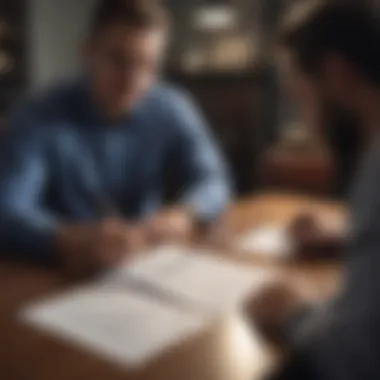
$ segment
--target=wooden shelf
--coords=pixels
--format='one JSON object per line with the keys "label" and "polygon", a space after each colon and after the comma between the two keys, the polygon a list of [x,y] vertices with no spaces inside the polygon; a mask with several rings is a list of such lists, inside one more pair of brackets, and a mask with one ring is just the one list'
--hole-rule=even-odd
{"label": "wooden shelf", "polygon": [[254,81],[259,81],[268,77],[272,72],[270,66],[258,66],[250,70],[232,71],[209,71],[191,72],[170,68],[166,72],[166,77],[170,79],[183,81],[212,82],[232,82],[245,80]]}

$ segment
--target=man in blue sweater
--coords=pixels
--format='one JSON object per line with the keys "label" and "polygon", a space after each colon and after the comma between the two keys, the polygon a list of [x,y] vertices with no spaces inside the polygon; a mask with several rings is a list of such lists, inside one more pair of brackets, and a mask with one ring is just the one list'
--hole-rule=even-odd
{"label": "man in blue sweater", "polygon": [[[229,199],[229,187],[224,165],[199,113],[187,96],[170,87],[158,82],[157,78],[167,40],[168,24],[164,11],[159,6],[138,1],[103,0],[95,13],[85,55],[85,75],[79,80],[51,90],[45,94],[28,102],[14,112],[8,134],[2,141],[0,168],[0,233],[1,251],[11,252],[13,256],[47,262],[59,260],[62,264],[75,271],[92,271],[115,265],[150,239],[162,239],[187,235],[196,222],[213,222],[224,209]],[[162,212],[162,204],[165,178],[169,176],[178,189],[176,205]]]}

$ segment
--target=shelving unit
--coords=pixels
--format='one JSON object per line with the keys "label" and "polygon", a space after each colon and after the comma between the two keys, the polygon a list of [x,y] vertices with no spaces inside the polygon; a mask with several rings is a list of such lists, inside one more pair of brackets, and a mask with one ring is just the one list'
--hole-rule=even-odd
{"label": "shelving unit", "polygon": [[[259,164],[261,155],[274,140],[278,122],[278,96],[275,73],[271,64],[272,40],[278,19],[287,0],[196,0],[189,2],[180,2],[176,0],[166,0],[166,4],[172,13],[175,33],[169,52],[167,75],[169,80],[184,87],[191,92],[201,108],[225,154],[232,173],[234,182],[239,194],[249,194],[259,186]],[[247,42],[250,47],[244,55],[244,45],[239,42]]]}

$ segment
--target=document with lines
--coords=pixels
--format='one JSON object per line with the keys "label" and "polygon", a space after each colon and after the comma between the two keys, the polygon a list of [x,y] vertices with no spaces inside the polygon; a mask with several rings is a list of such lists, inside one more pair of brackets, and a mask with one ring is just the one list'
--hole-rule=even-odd
{"label": "document with lines", "polygon": [[162,247],[145,253],[141,258],[110,273],[95,283],[31,305],[23,310],[22,316],[28,323],[65,340],[74,342],[118,363],[130,365],[140,365],[200,331],[218,318],[235,310],[247,296],[264,284],[270,275],[265,272],[247,268],[203,251],[178,247]]}
{"label": "document with lines", "polygon": [[227,259],[212,254],[206,250],[198,250],[174,247],[163,247],[156,250],[131,266],[126,266],[110,276],[108,280],[110,284],[136,283],[166,297],[171,297],[179,302],[204,311],[217,313],[229,311],[239,306],[246,296],[258,288],[268,280],[269,273],[261,269],[255,269],[234,263]]}

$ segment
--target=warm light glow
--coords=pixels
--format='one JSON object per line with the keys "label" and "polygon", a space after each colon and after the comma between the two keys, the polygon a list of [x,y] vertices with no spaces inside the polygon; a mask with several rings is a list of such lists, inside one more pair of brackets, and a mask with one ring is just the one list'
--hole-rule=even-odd
{"label": "warm light glow", "polygon": [[196,12],[194,19],[194,27],[200,30],[216,31],[235,28],[237,21],[237,14],[235,10],[231,7],[227,6],[212,6],[208,7],[202,8]]}
{"label": "warm light glow", "polygon": [[222,333],[218,339],[220,353],[218,357],[220,376],[221,379],[232,379],[247,380],[263,378],[263,375],[267,373],[272,367],[272,356],[254,328],[251,324],[244,320],[240,313],[235,313],[225,318],[223,325]]}

